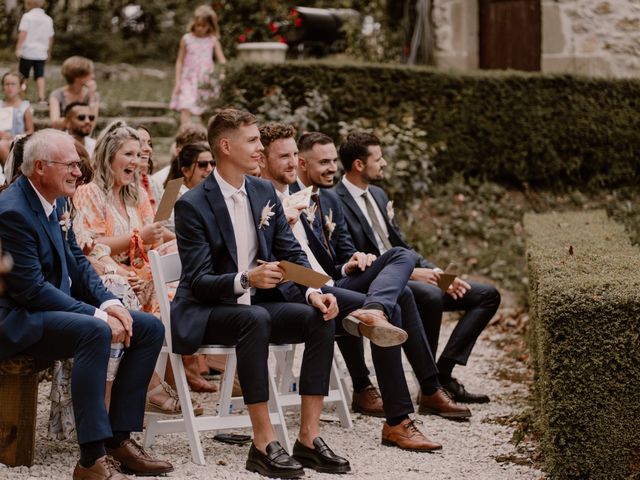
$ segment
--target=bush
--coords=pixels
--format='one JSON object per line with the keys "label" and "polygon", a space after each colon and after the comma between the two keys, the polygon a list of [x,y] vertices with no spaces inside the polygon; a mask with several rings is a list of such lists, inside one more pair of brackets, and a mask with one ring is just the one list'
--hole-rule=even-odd
{"label": "bush", "polygon": [[322,127],[325,132],[337,138],[340,121],[351,122],[357,119],[389,122],[405,128],[404,118],[413,118],[416,127],[427,132],[429,144],[446,144],[447,149],[434,156],[435,181],[442,182],[460,171],[464,176],[522,186],[561,188],[586,186],[594,188],[636,185],[640,176],[640,134],[640,80],[610,80],[533,74],[487,73],[467,75],[438,72],[424,67],[388,66],[370,64],[348,65],[323,62],[291,62],[283,64],[243,64],[230,69],[223,87],[222,104],[236,104],[238,93],[242,92],[252,110],[262,103],[264,94],[274,86],[279,86],[293,109],[305,104],[305,94],[315,89],[328,96],[332,106],[331,115]]}
{"label": "bush", "polygon": [[629,476],[634,453],[640,450],[640,327],[640,251],[632,246],[623,227],[608,219],[603,211],[564,214],[524,215],[530,283],[531,345],[533,362],[536,372],[536,393],[546,466],[551,478],[623,479]]}

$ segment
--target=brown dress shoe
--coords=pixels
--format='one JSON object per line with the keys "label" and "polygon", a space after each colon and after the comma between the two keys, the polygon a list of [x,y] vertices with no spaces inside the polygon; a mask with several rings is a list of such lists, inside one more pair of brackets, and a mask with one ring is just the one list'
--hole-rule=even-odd
{"label": "brown dress shoe", "polygon": [[72,480],[131,480],[130,478],[122,473],[117,462],[110,456],[103,456],[96,460],[93,466],[86,468],[77,463],[73,473]]}
{"label": "brown dress shoe", "polygon": [[391,427],[385,422],[383,426],[382,435],[382,445],[393,446],[406,450],[421,452],[427,452],[442,449],[442,445],[435,442],[429,439],[422,434],[412,419],[408,418],[397,426]]}
{"label": "brown dress shoe", "polygon": [[419,414],[434,414],[449,419],[465,419],[471,417],[472,415],[471,411],[466,407],[458,404],[448,395],[444,389],[440,388],[433,394],[429,395],[418,394]]}
{"label": "brown dress shoe", "polygon": [[384,417],[383,402],[380,394],[376,387],[369,385],[359,393],[353,392],[352,401],[352,411],[366,415],[376,417]]}
{"label": "brown dress shoe", "polygon": [[354,336],[363,336],[368,338],[374,344],[381,347],[387,347],[399,345],[405,342],[408,336],[404,330],[389,323],[384,312],[373,309],[359,309],[352,312],[343,319],[342,324],[345,330],[350,334]]}
{"label": "brown dress shoe", "polygon": [[173,471],[174,469],[171,463],[161,460],[152,458],[141,446],[131,439],[127,439],[122,442],[119,448],[112,449],[106,448],[107,454],[111,456],[121,464],[121,468],[124,472],[131,473],[137,476],[152,476],[165,474]]}

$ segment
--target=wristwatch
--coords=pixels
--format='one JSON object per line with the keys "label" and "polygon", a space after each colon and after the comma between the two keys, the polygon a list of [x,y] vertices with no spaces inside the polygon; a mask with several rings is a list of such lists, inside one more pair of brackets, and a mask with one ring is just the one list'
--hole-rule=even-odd
{"label": "wristwatch", "polygon": [[249,282],[248,271],[243,271],[240,276],[240,284],[242,288],[246,290],[250,287]]}

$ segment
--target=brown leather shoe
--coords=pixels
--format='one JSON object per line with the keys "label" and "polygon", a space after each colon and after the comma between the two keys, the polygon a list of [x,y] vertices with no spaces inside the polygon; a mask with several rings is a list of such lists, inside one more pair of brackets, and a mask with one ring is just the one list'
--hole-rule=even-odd
{"label": "brown leather shoe", "polygon": [[381,347],[386,347],[399,345],[405,342],[408,336],[404,330],[389,323],[384,312],[373,309],[359,309],[352,312],[343,319],[342,324],[345,330],[350,334],[354,336],[363,336],[368,338],[374,344]]}
{"label": "brown leather shoe", "polygon": [[366,415],[376,417],[383,417],[385,416],[383,408],[383,404],[381,396],[377,388],[372,385],[369,385],[359,393],[353,392],[352,401],[352,411]]}
{"label": "brown leather shoe", "polygon": [[432,395],[424,395],[420,393],[418,398],[419,412],[421,414],[433,414],[438,415],[444,418],[459,420],[468,418],[472,416],[471,412],[467,407],[457,404],[448,394],[444,389],[440,388]]}
{"label": "brown leather shoe", "polygon": [[122,442],[119,448],[113,449],[106,448],[107,453],[120,463],[122,471],[133,474],[137,476],[152,476],[165,474],[173,471],[174,469],[171,463],[165,461],[152,458],[141,446],[131,439],[127,439]]}
{"label": "brown leather shoe", "polygon": [[383,426],[381,444],[389,446],[394,446],[406,450],[421,452],[428,452],[442,449],[442,445],[435,442],[425,437],[412,420],[408,418],[397,426],[391,427],[385,422]]}
{"label": "brown leather shoe", "polygon": [[117,462],[111,456],[103,456],[96,460],[95,464],[91,468],[86,468],[77,463],[73,473],[72,480],[131,480],[130,478],[122,473]]}

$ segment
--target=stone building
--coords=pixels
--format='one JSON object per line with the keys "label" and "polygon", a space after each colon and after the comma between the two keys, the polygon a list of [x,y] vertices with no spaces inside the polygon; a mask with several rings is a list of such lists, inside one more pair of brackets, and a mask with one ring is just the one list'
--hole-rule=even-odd
{"label": "stone building", "polygon": [[482,68],[512,68],[550,73],[571,73],[598,76],[623,77],[640,77],[640,0],[433,0],[433,19],[436,42],[436,62],[440,67],[463,70]]}

